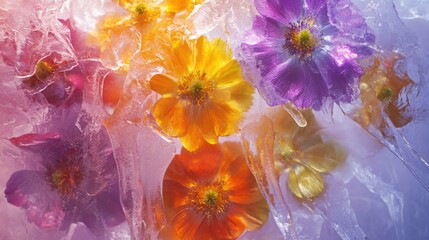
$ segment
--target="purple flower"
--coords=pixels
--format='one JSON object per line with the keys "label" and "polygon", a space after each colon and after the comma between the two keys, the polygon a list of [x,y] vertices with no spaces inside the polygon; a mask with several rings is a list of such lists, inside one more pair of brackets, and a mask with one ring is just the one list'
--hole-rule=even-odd
{"label": "purple flower", "polygon": [[107,133],[104,128],[92,136],[98,138],[97,142],[90,141],[88,136],[82,134],[81,130],[75,125],[75,121],[69,121],[69,119],[76,119],[76,113],[79,108],[70,107],[68,111],[57,116],[51,116],[57,120],[49,124],[48,128],[42,128],[43,133],[33,133],[10,139],[11,143],[25,150],[23,155],[27,157],[23,160],[28,169],[18,171],[12,174],[4,192],[8,202],[26,211],[27,220],[42,228],[58,228],[65,231],[71,223],[82,222],[95,234],[102,234],[105,227],[114,226],[124,221],[125,217],[119,199],[119,188],[116,167]]}
{"label": "purple flower", "polygon": [[353,96],[357,78],[362,74],[362,70],[355,60],[372,53],[368,44],[374,42],[374,37],[370,32],[363,18],[351,4],[349,0],[255,0],[255,5],[260,15],[254,19],[253,31],[257,38],[257,42],[242,43],[243,50],[252,58],[247,60],[254,61],[262,77],[254,79],[254,84],[268,104],[273,106],[292,102],[298,107],[303,108],[311,107],[316,110],[320,110],[326,98],[331,98],[336,102],[350,102]]}

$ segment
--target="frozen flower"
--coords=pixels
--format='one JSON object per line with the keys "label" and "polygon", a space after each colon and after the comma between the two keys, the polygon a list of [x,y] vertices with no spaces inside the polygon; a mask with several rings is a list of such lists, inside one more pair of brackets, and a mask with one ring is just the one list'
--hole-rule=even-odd
{"label": "frozen flower", "polygon": [[192,153],[183,148],[180,155],[175,156],[165,174],[163,186],[163,195],[167,221],[171,224],[170,231],[170,239],[237,239],[246,229],[251,230],[258,229],[266,220],[268,216],[268,206],[259,190],[256,182],[246,163],[241,144],[228,142],[221,145],[207,145],[198,152]]}
{"label": "frozen flower", "polygon": [[165,10],[166,12],[177,13],[185,10],[191,13],[195,6],[204,2],[204,0],[167,0],[162,4],[165,6]]}
{"label": "frozen flower", "polygon": [[406,73],[398,73],[400,60],[403,58],[397,54],[393,54],[389,57],[372,57],[362,62],[367,66],[364,74],[360,80],[360,97],[362,104],[358,110],[353,113],[353,117],[361,125],[366,128],[371,124],[378,128],[382,128],[386,127],[386,123],[383,119],[383,111],[397,128],[401,127],[409,123],[413,118],[409,110],[410,103],[406,93],[410,90],[414,83]]}
{"label": "frozen flower", "polygon": [[290,101],[300,108],[312,108],[319,111],[326,99],[330,98],[336,102],[350,102],[353,98],[355,81],[363,72],[355,60],[371,53],[367,44],[374,41],[374,36],[368,32],[367,24],[348,0],[255,0],[255,5],[260,15],[254,19],[253,31],[258,42],[246,43],[242,45],[244,52],[249,55],[247,61],[255,62],[261,76],[256,78],[254,84],[269,105],[281,105]]}
{"label": "frozen flower", "polygon": [[185,40],[173,45],[170,50],[170,55],[165,60],[166,72],[162,74],[156,74],[150,80],[150,88],[163,96],[153,106],[152,113],[160,127],[168,134],[175,137],[179,137],[184,147],[190,151],[195,151],[207,142],[211,144],[216,144],[219,136],[225,136],[237,132],[239,123],[243,117],[243,113],[251,106],[253,89],[243,78],[241,68],[237,61],[232,58],[232,53],[223,40],[217,39],[210,41],[205,37],[200,37],[195,40]]}
{"label": "frozen flower", "polygon": [[79,94],[74,95],[74,93],[81,93],[83,87],[84,77],[79,67],[76,67],[78,62],[72,61],[61,61],[61,55],[54,52],[38,61],[35,67],[34,74],[27,78],[24,78],[20,86],[31,94],[35,95],[39,93],[44,96],[47,102],[48,103],[55,106],[59,106],[65,104],[74,96],[78,97]]}
{"label": "frozen flower", "polygon": [[122,0],[117,3],[125,11],[121,13],[117,13],[106,15],[97,25],[97,30],[91,33],[90,41],[95,43],[100,47],[101,59],[104,65],[118,71],[127,71],[132,58],[140,49],[141,45],[141,35],[148,30],[149,26],[155,22],[160,16],[160,9],[150,0],[141,1],[133,0]]}
{"label": "frozen flower", "polygon": [[324,189],[324,183],[323,174],[332,170],[346,159],[346,154],[343,148],[333,141],[327,141],[323,139],[320,133],[321,129],[310,110],[303,111],[303,115],[308,123],[305,127],[299,127],[291,116],[283,108],[277,107],[268,111],[266,116],[263,116],[259,122],[245,127],[243,135],[247,145],[249,136],[255,143],[255,152],[250,151],[249,146],[246,147],[251,162],[263,162],[272,164],[278,176],[285,173],[288,177],[287,185],[290,190],[296,197],[304,199],[311,199],[320,195]]}
{"label": "frozen flower", "polygon": [[[116,167],[110,147],[108,137],[105,131],[98,133],[100,141],[99,143],[89,143],[87,139],[74,124],[63,125],[60,131],[41,133],[26,134],[15,138],[9,139],[13,144],[25,150],[25,162],[27,169],[18,171],[12,174],[8,181],[4,192],[8,202],[25,210],[28,221],[41,228],[58,228],[62,230],[67,229],[71,223],[82,222],[96,234],[102,234],[104,227],[117,225],[125,220],[124,214],[119,201],[119,188],[116,176]],[[101,163],[97,166],[87,158],[95,158]],[[98,146],[100,151],[95,154],[90,153],[88,149],[94,150]]]}

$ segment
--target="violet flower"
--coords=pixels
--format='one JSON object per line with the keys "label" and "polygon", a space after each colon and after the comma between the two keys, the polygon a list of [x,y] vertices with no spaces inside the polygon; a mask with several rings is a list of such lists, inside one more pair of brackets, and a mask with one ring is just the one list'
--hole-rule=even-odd
{"label": "violet flower", "polygon": [[58,228],[65,231],[71,223],[82,222],[95,234],[101,235],[106,227],[114,226],[123,222],[125,218],[120,202],[116,167],[107,132],[103,129],[95,134],[99,140],[97,143],[90,142],[88,137],[84,135],[71,119],[76,119],[76,111],[80,111],[77,103],[76,108],[72,107],[65,112],[53,117],[56,121],[51,122],[48,128],[43,129],[44,133],[27,134],[10,139],[11,143],[25,150],[23,162],[30,168],[13,173],[8,182],[4,192],[8,202],[25,210],[28,222],[33,223],[40,228]]}
{"label": "violet flower", "polygon": [[253,59],[246,59],[255,62],[260,72],[261,77],[254,80],[254,84],[268,104],[272,106],[284,104],[290,101],[300,108],[311,107],[316,110],[320,110],[324,102],[329,98],[336,102],[350,102],[353,98],[358,77],[363,73],[356,60],[372,53],[368,45],[374,41],[374,37],[369,31],[364,19],[352,5],[349,0],[255,0],[255,5],[260,15],[254,19],[253,30],[259,42],[243,43],[243,50]]}

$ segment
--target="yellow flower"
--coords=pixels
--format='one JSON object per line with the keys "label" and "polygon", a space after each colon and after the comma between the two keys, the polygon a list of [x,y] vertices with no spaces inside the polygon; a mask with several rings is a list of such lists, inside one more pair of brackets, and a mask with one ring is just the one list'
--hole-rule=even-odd
{"label": "yellow flower", "polygon": [[165,6],[165,10],[166,12],[177,13],[185,10],[191,13],[194,8],[194,6],[200,4],[204,2],[204,0],[166,0],[163,5]]}
{"label": "yellow flower", "polygon": [[354,119],[362,126],[366,128],[371,124],[378,128],[383,129],[386,125],[381,113],[384,111],[396,128],[397,127],[401,127],[407,124],[412,120],[412,116],[408,113],[408,108],[410,104],[407,98],[400,99],[401,92],[405,93],[407,87],[412,87],[414,83],[405,72],[401,77],[396,71],[399,61],[403,58],[396,54],[392,54],[389,58],[372,57],[366,61],[371,63],[360,80],[360,96],[362,103],[361,107],[353,114]]}
{"label": "yellow flower", "polygon": [[100,46],[101,56],[104,65],[120,71],[127,71],[132,58],[140,49],[141,41],[141,35],[148,30],[149,26],[155,22],[159,18],[161,13],[159,7],[157,7],[153,1],[145,0],[121,0],[117,3],[126,10],[125,14],[121,13],[111,14],[104,17],[97,25],[96,31],[92,32],[89,41],[94,43]]}
{"label": "yellow flower", "polygon": [[180,138],[183,145],[188,151],[195,151],[207,142],[211,144],[216,144],[219,136],[225,136],[237,132],[239,123],[243,117],[243,113],[250,107],[254,90],[243,78],[241,68],[238,62],[232,58],[232,52],[221,39],[216,39],[210,42],[204,36],[194,40],[182,41],[173,45],[166,64],[166,73],[154,75],[150,80],[150,88],[163,96],[156,102],[152,109],[152,113],[160,127],[171,136]]}
{"label": "yellow flower", "polygon": [[179,239],[183,240],[194,239],[202,239],[206,240],[217,239],[236,239],[246,230],[256,230],[267,220],[269,208],[258,188],[257,184],[247,165],[243,154],[241,144],[228,142],[221,145],[207,145],[198,152],[191,153],[183,149],[181,154],[175,156],[165,174],[163,185],[163,195],[167,222],[171,225],[164,230],[163,235],[168,236],[167,239]]}
{"label": "yellow flower", "polygon": [[[263,116],[260,122],[256,124],[248,126],[243,130],[244,141],[250,160],[250,164],[254,166],[257,171],[262,171],[259,166],[258,162],[264,162],[264,167],[269,167],[268,164],[274,168],[277,176],[284,173],[288,175],[287,185],[291,192],[298,198],[311,199],[320,195],[324,189],[324,180],[322,174],[330,171],[346,159],[346,151],[335,142],[329,141],[324,141],[320,133],[321,128],[317,123],[311,110],[306,110],[302,113],[308,124],[304,127],[299,127],[294,120],[285,110],[280,107],[276,107],[268,110],[267,116]],[[250,149],[250,143],[255,144],[256,154]]]}

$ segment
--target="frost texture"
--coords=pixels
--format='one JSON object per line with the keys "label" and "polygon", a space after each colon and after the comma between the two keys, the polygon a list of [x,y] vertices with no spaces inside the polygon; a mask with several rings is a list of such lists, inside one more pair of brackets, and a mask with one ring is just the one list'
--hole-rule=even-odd
{"label": "frost texture", "polygon": [[[0,239],[71,239],[113,239],[118,240],[147,238],[156,239],[160,228],[164,222],[160,188],[163,175],[175,151],[174,144],[159,134],[148,111],[155,98],[136,82],[127,83],[127,92],[111,117],[103,109],[101,100],[102,82],[109,71],[96,62],[98,52],[86,49],[79,31],[91,31],[99,17],[112,11],[112,2],[103,0],[91,1],[74,0],[64,1],[45,0],[39,1],[0,1],[0,130],[0,185],[3,191],[10,176],[17,170],[32,168],[24,160],[29,154],[18,150],[8,139],[37,130],[42,123],[54,119],[52,112],[54,108],[39,91],[30,94],[21,87],[22,80],[34,73],[36,63],[54,52],[59,56],[58,62],[68,61],[72,64],[62,72],[67,72],[83,61],[87,64],[88,80],[87,90],[82,94],[83,104],[76,112],[79,118],[78,126],[89,142],[99,142],[99,136],[95,133],[105,126],[109,132],[119,173],[109,171],[103,159],[98,157],[100,150],[97,145],[89,144],[87,150],[93,173],[107,173],[94,179],[92,186],[88,186],[90,195],[99,191],[106,179],[118,174],[120,180],[122,204],[125,210],[128,223],[109,229],[110,233],[102,237],[96,236],[83,223],[74,223],[65,231],[41,230],[26,221],[24,212],[7,202],[5,198],[0,198]],[[392,151],[405,160],[411,169],[417,171],[424,184],[428,185],[429,168],[417,156],[429,160],[429,149],[426,144],[429,139],[427,94],[429,90],[429,33],[429,2],[425,0],[353,0],[376,35],[376,44],[372,46],[377,53],[399,52],[405,56],[404,69],[417,84],[411,96],[415,119],[403,128],[391,130],[389,139],[382,138],[377,128],[366,132],[335,107],[317,116],[326,128],[325,137],[341,141],[349,151],[349,157],[344,165],[325,177],[327,189],[321,198],[306,202],[299,201],[289,193],[284,178],[276,179],[272,168],[262,163],[251,164],[252,170],[270,204],[272,217],[260,231],[245,233],[241,239],[380,239],[417,240],[429,238],[428,216],[429,194]],[[252,39],[244,33],[250,28],[255,11],[251,0],[242,1],[226,0],[207,0],[204,4],[197,6],[188,19],[195,23],[196,35],[206,34],[211,38],[223,37],[235,50],[245,38]],[[147,68],[131,69],[127,80],[145,79],[157,70]],[[265,104],[255,99],[252,113],[258,115],[264,113]],[[253,136],[244,136],[248,140],[250,152],[254,153]],[[109,66],[116,69],[121,63],[109,61]],[[249,113],[245,123],[254,121]],[[345,111],[357,106],[341,106]],[[242,68],[255,67],[250,64]],[[147,64],[140,61],[140,66]]]}
{"label": "frost texture", "polygon": [[127,217],[131,232],[132,239],[157,239],[159,231],[164,224],[164,220],[161,191],[163,177],[168,165],[172,159],[174,154],[175,148],[172,142],[167,141],[154,131],[151,127],[154,121],[151,117],[148,110],[153,103],[153,97],[148,97],[148,91],[141,88],[136,82],[129,85],[127,96],[122,99],[112,116],[107,120],[106,125],[110,133],[113,145],[120,178],[121,194],[121,200],[126,212]]}

